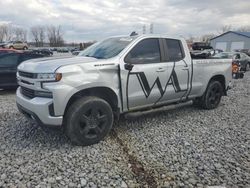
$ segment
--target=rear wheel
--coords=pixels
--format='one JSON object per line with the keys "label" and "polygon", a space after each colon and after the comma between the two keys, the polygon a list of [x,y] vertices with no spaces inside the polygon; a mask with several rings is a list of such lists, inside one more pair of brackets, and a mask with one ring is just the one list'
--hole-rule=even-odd
{"label": "rear wheel", "polygon": [[85,97],[78,100],[73,103],[69,108],[66,114],[65,120],[66,124],[66,134],[71,140],[74,144],[79,145],[85,146],[90,145],[97,143],[103,139],[110,131],[112,127],[113,123],[113,114],[112,109],[108,103],[104,100],[100,98],[96,97]]}
{"label": "rear wheel", "polygon": [[219,103],[220,103],[223,91],[223,89],[221,83],[218,81],[211,81],[208,86],[205,93],[204,94],[201,98],[200,101],[201,107],[203,107],[205,109],[213,109],[217,107],[218,107]]}

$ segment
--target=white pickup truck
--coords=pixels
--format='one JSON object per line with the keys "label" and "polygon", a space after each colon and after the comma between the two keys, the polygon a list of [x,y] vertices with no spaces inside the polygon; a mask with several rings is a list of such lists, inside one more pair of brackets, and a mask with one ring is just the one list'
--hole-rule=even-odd
{"label": "white pickup truck", "polygon": [[85,50],[76,57],[64,58],[49,58],[26,61],[19,65],[17,75],[18,82],[20,86],[17,90],[16,99],[17,105],[20,111],[30,118],[41,124],[59,126],[63,127],[68,137],[77,145],[88,145],[96,143],[103,139],[107,135],[111,129],[115,118],[122,114],[129,112],[158,107],[164,105],[183,102],[191,100],[196,104],[206,109],[211,109],[216,108],[219,104],[222,96],[226,95],[231,83],[232,73],[232,61],[227,59],[214,59],[192,60],[190,56],[190,52],[184,39],[170,37],[163,35],[143,35],[141,36],[131,36],[113,37],[94,44]]}

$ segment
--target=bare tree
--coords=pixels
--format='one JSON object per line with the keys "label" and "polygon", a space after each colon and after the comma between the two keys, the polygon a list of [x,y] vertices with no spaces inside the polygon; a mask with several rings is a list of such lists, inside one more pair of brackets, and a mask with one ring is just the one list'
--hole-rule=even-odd
{"label": "bare tree", "polygon": [[244,32],[250,32],[250,25],[246,25],[248,26],[242,26],[237,29],[237,31]]}
{"label": "bare tree", "polygon": [[206,34],[201,36],[201,41],[204,42],[208,43],[211,41],[209,40],[215,37],[215,35],[213,34]]}
{"label": "bare tree", "polygon": [[45,37],[45,27],[41,26],[39,28],[39,36],[40,46],[43,46],[44,45]]}
{"label": "bare tree", "polygon": [[195,37],[194,36],[190,34],[186,39],[187,42],[189,43],[193,43],[195,39]]}
{"label": "bare tree", "polygon": [[218,31],[219,34],[222,34],[231,30],[232,30],[232,26],[230,25],[223,25]]}
{"label": "bare tree", "polygon": [[13,30],[12,26],[7,24],[2,24],[4,25],[0,25],[0,42],[12,40],[13,38]]}
{"label": "bare tree", "polygon": [[3,42],[5,39],[7,34],[7,30],[8,28],[6,24],[2,25],[0,25],[0,42]]}
{"label": "bare tree", "polygon": [[20,27],[14,27],[13,29],[13,33],[15,37],[15,40],[26,41],[27,39],[27,31],[24,29]]}
{"label": "bare tree", "polygon": [[52,26],[47,27],[47,33],[49,42],[51,47],[54,47],[63,46],[64,41],[63,39],[63,35],[62,31],[61,26],[56,26],[50,25]]}
{"label": "bare tree", "polygon": [[34,26],[30,28],[30,31],[35,42],[35,46],[38,47],[39,45],[39,40],[38,27]]}
{"label": "bare tree", "polygon": [[31,27],[30,31],[35,42],[35,46],[38,47],[42,47],[44,45],[45,37],[45,27],[43,26],[34,26],[32,27]]}

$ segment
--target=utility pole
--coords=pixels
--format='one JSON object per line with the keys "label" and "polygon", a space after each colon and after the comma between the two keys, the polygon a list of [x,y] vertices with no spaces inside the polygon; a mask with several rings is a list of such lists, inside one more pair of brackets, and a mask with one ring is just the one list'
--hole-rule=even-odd
{"label": "utility pole", "polygon": [[151,23],[150,26],[150,34],[153,34],[153,23]]}
{"label": "utility pole", "polygon": [[146,25],[144,24],[142,28],[142,33],[145,34],[146,34]]}

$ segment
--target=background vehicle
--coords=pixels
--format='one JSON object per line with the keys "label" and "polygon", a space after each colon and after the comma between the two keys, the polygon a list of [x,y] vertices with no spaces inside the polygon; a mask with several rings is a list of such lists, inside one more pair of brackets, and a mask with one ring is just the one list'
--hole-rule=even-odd
{"label": "background vehicle", "polygon": [[31,51],[34,53],[41,54],[45,56],[52,56],[53,55],[53,51],[49,49],[43,48],[45,49],[35,49]]}
{"label": "background vehicle", "polygon": [[59,47],[61,48],[57,48],[57,52],[64,53],[68,53],[70,50],[66,47]]}
{"label": "background vehicle", "polygon": [[16,49],[27,50],[28,48],[28,44],[24,42],[20,41],[11,41],[5,44],[7,45],[3,46],[6,48],[12,49]]}
{"label": "background vehicle", "polygon": [[243,78],[244,76],[244,72],[240,70],[240,68],[239,64],[234,61],[232,63],[232,77],[235,79]]}
{"label": "background vehicle", "polygon": [[77,56],[77,54],[78,56],[81,51],[79,51],[75,50],[75,51],[70,52],[73,53],[71,54]]}
{"label": "background vehicle", "polygon": [[249,71],[250,69],[250,57],[243,53],[239,52],[223,52],[221,53],[220,53],[214,56],[216,58],[233,59],[233,61],[239,64],[240,68],[240,70],[245,71]]}
{"label": "background vehicle", "polygon": [[244,53],[249,56],[250,56],[250,49],[240,49],[242,50],[238,50],[235,52],[240,52]]}
{"label": "background vehicle", "polygon": [[17,66],[23,61],[31,59],[44,57],[43,55],[39,54],[30,53],[24,52],[14,52],[10,53],[0,54],[0,88],[4,89],[8,89],[17,87],[17,82],[16,78]]}
{"label": "background vehicle", "polygon": [[7,43],[5,42],[1,42],[0,44],[0,48],[4,48]]}
{"label": "background vehicle", "polygon": [[216,59],[192,60],[185,40],[178,38],[169,38],[168,36],[154,35],[141,35],[143,36],[123,37],[114,37],[92,45],[75,57],[58,59],[26,61],[19,65],[17,74],[18,82],[20,86],[17,90],[16,100],[19,110],[27,116],[35,120],[40,124],[44,124],[56,126],[63,124],[66,133],[73,143],[80,145],[88,145],[96,143],[103,139],[107,135],[111,129],[115,118],[124,113],[154,108],[164,105],[185,102],[189,100],[194,100],[195,104],[207,109],[215,109],[219,104],[222,96],[226,94],[230,86],[232,75],[232,62],[228,59]]}
{"label": "background vehicle", "polygon": [[0,56],[1,54],[12,53],[17,53],[20,52],[14,49],[12,49],[0,48]]}
{"label": "background vehicle", "polygon": [[208,43],[202,42],[194,42],[192,45],[192,49],[195,50],[202,50],[209,49],[213,49]]}
{"label": "background vehicle", "polygon": [[208,49],[204,50],[201,50],[203,51],[197,50],[189,52],[191,53],[191,57],[195,59],[203,59],[210,58],[210,57],[222,52],[222,50],[214,49]]}

